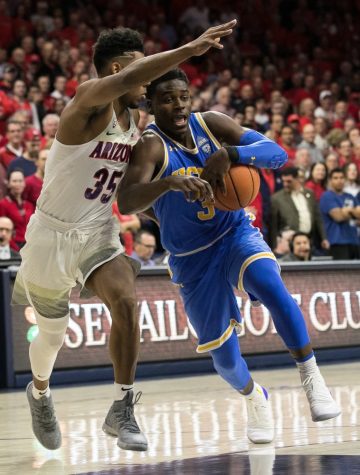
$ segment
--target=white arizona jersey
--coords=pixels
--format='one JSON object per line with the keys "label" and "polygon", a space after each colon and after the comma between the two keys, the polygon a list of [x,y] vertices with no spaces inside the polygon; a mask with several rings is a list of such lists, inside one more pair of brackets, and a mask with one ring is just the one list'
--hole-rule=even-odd
{"label": "white arizona jersey", "polygon": [[44,181],[42,191],[36,206],[44,213],[57,219],[70,223],[88,223],[92,226],[103,223],[111,217],[112,211],[112,204],[115,198],[118,185],[127,168],[132,148],[139,138],[138,130],[130,112],[130,127],[125,133],[121,130],[114,111],[112,119],[104,131],[91,141],[80,145],[64,145],[55,139],[49,153],[46,165]]}

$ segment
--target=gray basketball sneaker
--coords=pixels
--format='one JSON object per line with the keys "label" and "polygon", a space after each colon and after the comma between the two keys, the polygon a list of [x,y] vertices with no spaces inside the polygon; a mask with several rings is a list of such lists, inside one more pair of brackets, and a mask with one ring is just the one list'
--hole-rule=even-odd
{"label": "gray basketball sneaker", "polygon": [[32,392],[33,382],[30,382],[26,389],[27,398],[29,403],[32,419],[32,427],[34,434],[40,443],[46,448],[50,450],[55,450],[60,448],[62,440],[60,428],[56,419],[54,407],[51,395],[49,397],[43,396],[38,400],[33,397]]}
{"label": "gray basketball sneaker", "polygon": [[114,401],[106,417],[102,428],[104,432],[110,435],[118,437],[117,445],[121,448],[126,450],[141,451],[147,450],[148,446],[146,438],[140,429],[136,421],[134,413],[134,406],[139,400],[142,393],[138,392],[135,397],[133,391],[129,390],[123,400],[118,401]]}

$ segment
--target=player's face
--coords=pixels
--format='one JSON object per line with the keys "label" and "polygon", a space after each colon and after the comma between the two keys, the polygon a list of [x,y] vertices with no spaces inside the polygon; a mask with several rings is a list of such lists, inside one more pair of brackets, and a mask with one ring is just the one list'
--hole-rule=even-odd
{"label": "player's face", "polygon": [[188,129],[188,121],[191,110],[191,99],[188,85],[182,80],[177,79],[173,80],[167,81],[158,85],[152,101],[152,109],[155,116],[156,123],[159,127],[170,135],[174,135],[176,136],[184,134]]}
{"label": "player's face", "polygon": [[[133,89],[132,89],[126,94],[121,97],[121,102],[127,107],[134,109],[138,108],[140,103],[145,99],[146,89],[146,84]],[[135,51],[132,56],[133,59],[127,64],[130,64],[139,59],[144,57],[143,53]]]}

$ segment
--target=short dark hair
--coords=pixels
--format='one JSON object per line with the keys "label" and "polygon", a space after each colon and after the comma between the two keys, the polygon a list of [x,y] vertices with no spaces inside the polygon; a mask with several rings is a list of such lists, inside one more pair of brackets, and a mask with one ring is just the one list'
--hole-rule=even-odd
{"label": "short dark hair", "polygon": [[344,175],[345,177],[345,173],[343,169],[338,167],[333,169],[332,169],[329,174],[329,176],[330,180],[335,173],[340,173]]}
{"label": "short dark hair", "polygon": [[102,31],[93,47],[93,62],[97,72],[101,72],[110,60],[127,52],[133,51],[144,52],[143,40],[142,37],[138,31],[128,28],[118,27],[120,28],[108,29]]}
{"label": "short dark hair", "polygon": [[184,81],[188,86],[189,82],[189,81],[187,76],[184,71],[179,68],[177,68],[169,71],[160,77],[151,82],[151,83],[147,88],[147,92],[146,94],[148,99],[151,99],[154,95],[156,91],[157,86],[162,83],[168,81],[178,79]]}
{"label": "short dark hair", "polygon": [[290,240],[289,244],[290,250],[292,253],[294,250],[294,243],[295,239],[299,236],[304,236],[309,240],[310,246],[311,244],[311,240],[310,235],[304,232],[298,231],[296,232],[295,232]]}
{"label": "short dark hair", "polygon": [[294,178],[298,178],[298,168],[296,167],[285,167],[281,172],[281,176],[291,176]]}

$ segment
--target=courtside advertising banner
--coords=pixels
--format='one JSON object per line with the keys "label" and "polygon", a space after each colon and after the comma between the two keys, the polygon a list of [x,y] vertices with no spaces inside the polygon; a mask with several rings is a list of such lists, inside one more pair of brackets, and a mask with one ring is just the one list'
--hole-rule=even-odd
{"label": "courtside advertising banner", "polygon": [[[360,268],[348,270],[313,270],[283,271],[282,275],[286,285],[303,312],[314,348],[330,348],[360,346]],[[190,359],[208,357],[208,353],[196,354],[197,337],[187,318],[177,288],[166,275],[144,275],[137,279],[138,312],[141,332],[140,362],[153,362]],[[76,289],[71,295],[70,322],[63,347],[58,356],[55,369],[107,366],[110,362],[108,348],[111,319],[108,308],[96,298],[81,300]],[[237,329],[239,339],[243,354],[250,355],[287,351],[276,331],[270,315],[265,307],[252,308],[246,294],[237,292],[238,303],[243,319],[243,325]],[[31,307],[15,306],[12,310],[12,316],[14,367],[15,372],[29,371],[28,346],[38,331]],[[204,314],[208,311],[204,302]]]}

